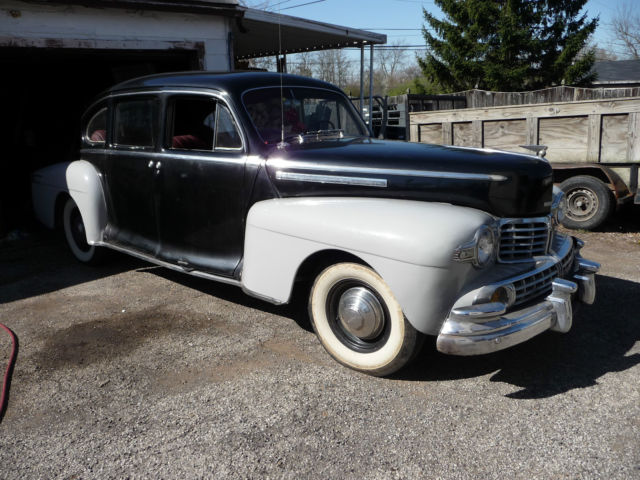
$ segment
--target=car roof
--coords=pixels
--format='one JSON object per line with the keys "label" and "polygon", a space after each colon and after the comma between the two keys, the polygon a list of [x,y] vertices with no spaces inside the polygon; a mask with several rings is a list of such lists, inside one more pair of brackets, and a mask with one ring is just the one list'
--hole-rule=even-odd
{"label": "car roof", "polygon": [[328,89],[341,92],[337,87],[327,82],[295,75],[270,72],[220,72],[198,71],[196,72],[180,72],[165,74],[159,74],[136,78],[118,84],[107,90],[107,94],[119,93],[125,91],[151,89],[149,88],[170,87],[212,88],[225,91],[231,94],[240,94],[248,89],[279,86],[282,84],[286,86],[303,86]]}

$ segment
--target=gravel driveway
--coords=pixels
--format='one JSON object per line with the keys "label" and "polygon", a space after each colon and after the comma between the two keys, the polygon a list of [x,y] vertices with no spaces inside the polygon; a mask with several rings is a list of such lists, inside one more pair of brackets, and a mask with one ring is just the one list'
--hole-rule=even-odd
{"label": "gravel driveway", "polygon": [[[581,310],[569,334],[546,333],[529,342],[506,351],[479,357],[454,357],[438,354],[430,341],[414,366],[389,379],[374,378],[343,368],[325,353],[308,325],[304,298],[292,306],[276,307],[245,296],[239,289],[201,280],[116,255],[107,267],[96,269],[76,264],[57,236],[37,231],[27,239],[0,245],[0,320],[15,331],[21,344],[7,412],[0,426],[0,477],[6,479],[45,478],[412,478],[527,479],[576,478],[640,479],[640,219],[635,215],[630,224],[610,225],[608,232],[576,234],[586,241],[585,257],[602,262],[597,303]],[[0,368],[4,369],[9,351],[7,336],[0,331]]]}

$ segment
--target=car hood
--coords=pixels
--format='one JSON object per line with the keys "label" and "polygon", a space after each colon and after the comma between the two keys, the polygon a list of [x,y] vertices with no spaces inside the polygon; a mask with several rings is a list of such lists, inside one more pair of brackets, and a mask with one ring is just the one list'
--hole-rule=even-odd
{"label": "car hood", "polygon": [[500,217],[523,217],[549,214],[552,197],[552,169],[546,160],[532,156],[492,150],[360,138],[317,142],[298,145],[290,145],[283,149],[273,150],[266,163],[269,176],[281,197],[320,196],[359,196],[408,199],[441,202],[476,208]]}

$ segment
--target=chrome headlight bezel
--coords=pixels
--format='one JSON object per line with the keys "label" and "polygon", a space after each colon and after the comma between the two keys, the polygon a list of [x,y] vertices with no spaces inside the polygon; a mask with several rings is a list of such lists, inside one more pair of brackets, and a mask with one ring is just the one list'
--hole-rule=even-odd
{"label": "chrome headlight bezel", "polygon": [[464,263],[471,263],[474,267],[481,268],[485,267],[495,261],[497,249],[497,235],[494,228],[486,224],[480,226],[475,232],[473,240],[461,245],[454,250],[453,258],[456,261]]}
{"label": "chrome headlight bezel", "polygon": [[560,225],[564,219],[566,212],[566,201],[564,192],[559,188],[554,186],[553,191],[553,198],[551,208],[551,216],[554,228]]}

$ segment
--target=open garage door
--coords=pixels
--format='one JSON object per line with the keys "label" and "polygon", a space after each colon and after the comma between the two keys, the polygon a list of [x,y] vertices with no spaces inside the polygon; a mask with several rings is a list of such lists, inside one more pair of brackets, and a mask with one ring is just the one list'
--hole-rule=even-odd
{"label": "open garage door", "polygon": [[115,83],[146,74],[200,69],[201,53],[196,50],[147,50],[143,51],[16,47],[12,48],[0,48],[0,62],[3,72],[0,78],[0,97],[2,108],[0,118],[0,139],[3,152],[0,158],[0,237],[12,229],[25,224],[25,219],[32,218],[30,200],[30,174],[36,169],[55,163],[78,158],[79,138],[79,120],[84,110],[96,95]]}

